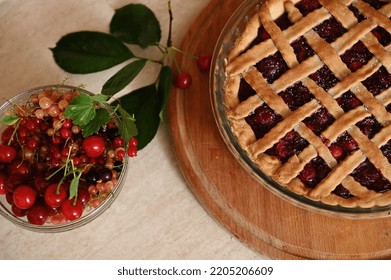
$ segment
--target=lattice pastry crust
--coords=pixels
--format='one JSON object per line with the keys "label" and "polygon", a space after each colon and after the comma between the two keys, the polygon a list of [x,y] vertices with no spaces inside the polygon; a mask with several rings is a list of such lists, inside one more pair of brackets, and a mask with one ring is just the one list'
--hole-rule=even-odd
{"label": "lattice pastry crust", "polygon": [[[250,20],[243,35],[239,38],[230,54],[226,69],[227,79],[224,98],[227,108],[227,117],[240,145],[263,172],[274,179],[278,183],[301,195],[327,204],[348,207],[365,207],[391,205],[391,191],[387,191],[391,181],[391,163],[381,148],[391,140],[390,112],[386,110],[391,101],[391,87],[375,94],[371,93],[363,83],[382,67],[391,74],[390,45],[383,46],[372,32],[378,26],[391,34],[391,4],[386,4],[377,10],[364,1],[344,0],[318,0],[321,6],[303,16],[296,4],[301,1],[270,0],[262,5],[258,14]],[[247,120],[259,107],[265,104],[281,119],[259,138]],[[383,184],[388,187],[381,191],[376,191],[364,185],[353,177],[361,163],[369,161],[381,173]],[[270,151],[278,145],[280,140],[293,131],[309,143],[302,149],[292,154],[289,158],[282,160]],[[270,83],[256,67],[260,61],[279,52],[286,64],[287,71]],[[359,69],[352,71],[340,57],[360,40],[373,56]],[[292,109],[279,94],[297,83],[308,89],[313,97],[298,108]],[[320,158],[330,171],[314,186],[309,186],[301,179],[300,175],[309,163],[316,158]],[[347,31],[330,43],[316,32],[318,25],[332,17]],[[337,159],[329,148],[346,132],[353,139],[358,148],[346,153],[343,160]],[[332,123],[319,133],[313,131],[306,122],[320,109],[325,110],[333,117]],[[325,89],[309,76],[326,66],[338,80],[332,87]],[[309,57],[300,62],[291,43],[299,38],[304,38],[313,51]],[[356,125],[367,118],[375,118],[381,128],[369,137]],[[337,101],[348,91],[360,100],[360,105],[345,111]],[[240,87],[244,80],[256,93],[240,101]],[[292,24],[283,31],[276,22],[282,15],[286,16]],[[261,27],[269,34],[270,38],[254,44]],[[335,193],[336,186],[341,187],[349,194],[345,197]],[[358,11],[364,18],[359,20],[352,11]]]}

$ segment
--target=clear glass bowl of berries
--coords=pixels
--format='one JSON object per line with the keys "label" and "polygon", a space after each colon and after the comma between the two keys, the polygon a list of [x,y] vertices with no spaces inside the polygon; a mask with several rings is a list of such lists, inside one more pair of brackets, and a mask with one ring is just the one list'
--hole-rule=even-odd
{"label": "clear glass bowl of berries", "polygon": [[[64,85],[49,85],[35,88],[25,91],[5,102],[0,108],[0,136],[0,215],[17,225],[29,230],[41,232],[59,232],[71,230],[86,224],[99,216],[112,204],[122,189],[127,170],[127,162],[125,142],[119,133],[121,118],[110,106],[106,107],[95,95],[81,88]],[[76,124],[84,120],[83,118],[93,119],[89,127]],[[79,102],[79,107],[69,109],[75,98],[86,102]],[[105,119],[97,122],[93,117]],[[74,120],[68,116],[78,116]],[[94,108],[87,108],[88,104]]]}

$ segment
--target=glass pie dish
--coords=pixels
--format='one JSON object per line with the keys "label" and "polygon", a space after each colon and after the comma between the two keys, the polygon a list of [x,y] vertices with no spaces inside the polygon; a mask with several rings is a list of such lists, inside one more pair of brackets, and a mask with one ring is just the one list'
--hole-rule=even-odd
{"label": "glass pie dish", "polygon": [[[75,125],[68,127],[72,132],[72,136],[61,136],[64,140],[54,140],[57,135],[55,131],[51,137],[46,136],[54,123],[51,116],[47,116],[40,118],[32,115],[30,110],[26,110],[19,116],[24,116],[30,120],[36,120],[36,124],[32,126],[31,131],[21,130],[29,121],[23,123],[24,117],[20,117],[22,121],[15,124],[0,124],[0,131],[2,138],[2,145],[14,145],[17,150],[17,157],[11,162],[1,163],[1,174],[0,215],[21,228],[33,231],[52,233],[72,230],[82,226],[94,220],[110,207],[118,196],[122,189],[126,178],[128,162],[126,156],[119,160],[112,156],[109,160],[108,150],[114,148],[108,144],[114,138],[102,129],[96,135],[105,139],[105,151],[93,159],[89,157],[82,144],[85,139]],[[25,106],[34,102],[32,98],[49,91],[51,96],[58,95],[61,101],[66,94],[74,92],[81,94],[93,95],[94,94],[78,87],[63,85],[46,85],[27,90],[10,99],[0,107],[0,119],[4,120],[5,116],[13,115],[16,110],[27,108],[34,109],[39,105]],[[79,174],[77,199],[83,200],[83,210],[81,216],[64,220],[61,210],[64,206],[54,207],[47,203],[45,194],[50,185],[60,185],[60,181],[65,185],[69,196],[72,174]],[[15,212],[15,190],[21,185],[31,186],[36,193],[36,197],[33,206],[22,210],[18,209]],[[28,213],[37,203],[39,207],[49,210],[44,215],[46,220],[41,224],[29,220]],[[114,131],[119,123],[119,118],[114,112],[110,118],[111,126],[105,127]],[[63,145],[69,145],[69,143],[78,143],[71,146],[75,151],[68,150],[68,154],[57,153]],[[38,139],[39,143],[36,149],[24,139],[23,133],[27,134],[26,139]],[[100,171],[100,177],[93,179],[87,179],[87,175]],[[14,130],[13,140],[9,141],[9,136],[5,130]],[[60,165],[56,165],[52,159],[61,156]],[[65,180],[58,181],[59,175],[64,173]],[[57,119],[63,120],[61,128],[65,128],[65,122],[60,115]],[[69,173],[65,175],[65,168],[61,169],[66,163]],[[28,156],[27,150],[32,151],[32,157]],[[41,123],[46,123],[43,127],[37,128]],[[38,167],[37,161],[44,167]],[[116,162],[109,167],[108,163]],[[60,104],[57,100],[52,104]],[[21,170],[25,166],[27,170]],[[106,178],[101,177],[105,174]]]}
{"label": "glass pie dish", "polygon": [[[228,117],[227,118],[229,105],[226,100],[225,95],[227,87],[227,65],[230,61],[230,55],[237,41],[242,35],[251,20],[260,10],[265,1],[253,0],[248,0],[243,2],[237,10],[232,15],[222,31],[215,48],[213,56],[210,77],[210,91],[212,108],[216,123],[222,137],[227,146],[233,155],[240,163],[245,170],[259,182],[260,187],[264,187],[275,194],[293,204],[310,211],[339,218],[364,219],[387,217],[391,214],[391,205],[387,204],[386,205],[363,207],[347,207],[335,204],[329,204],[314,200],[293,191],[278,182],[271,176],[266,174],[254,160],[238,141],[238,137],[233,130],[233,126]],[[296,3],[300,1],[292,1]]]}

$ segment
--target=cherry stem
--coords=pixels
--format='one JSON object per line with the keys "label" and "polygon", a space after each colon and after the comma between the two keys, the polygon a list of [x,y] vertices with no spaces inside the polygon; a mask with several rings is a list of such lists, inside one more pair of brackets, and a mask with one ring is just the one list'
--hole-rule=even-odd
{"label": "cherry stem", "polygon": [[168,5],[169,19],[169,29],[167,43],[167,47],[171,47],[172,45],[172,27],[173,15],[171,7],[171,1],[168,1]]}

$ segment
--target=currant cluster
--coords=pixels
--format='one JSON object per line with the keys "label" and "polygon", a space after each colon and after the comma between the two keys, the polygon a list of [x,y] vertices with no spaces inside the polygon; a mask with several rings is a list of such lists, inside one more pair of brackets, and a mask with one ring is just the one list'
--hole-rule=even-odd
{"label": "currant cluster", "polygon": [[[116,186],[118,178],[122,170],[126,151],[125,142],[119,134],[117,121],[112,119],[96,133],[85,138],[80,127],[64,116],[64,111],[75,97],[81,94],[78,90],[69,90],[64,92],[51,88],[47,88],[32,95],[26,104],[22,106],[14,105],[12,115],[16,119],[1,133],[0,156],[0,194],[5,195],[13,214],[18,217],[26,217],[31,224],[42,225],[46,223],[59,224],[78,219],[87,208],[97,208]],[[132,156],[137,153],[137,141],[134,137],[132,141]]]}

